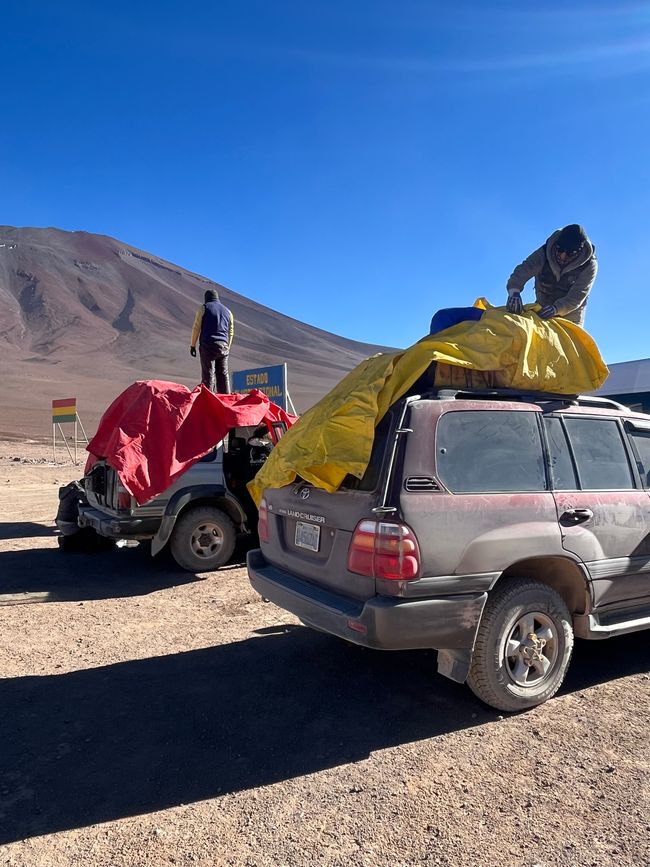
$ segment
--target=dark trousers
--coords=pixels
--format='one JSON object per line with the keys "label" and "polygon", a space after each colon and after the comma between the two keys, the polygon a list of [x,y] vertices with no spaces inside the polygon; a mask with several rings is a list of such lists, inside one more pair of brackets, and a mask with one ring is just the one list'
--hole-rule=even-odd
{"label": "dark trousers", "polygon": [[230,394],[228,363],[229,348],[227,344],[223,343],[199,345],[199,351],[201,363],[202,382],[210,391],[222,394]]}

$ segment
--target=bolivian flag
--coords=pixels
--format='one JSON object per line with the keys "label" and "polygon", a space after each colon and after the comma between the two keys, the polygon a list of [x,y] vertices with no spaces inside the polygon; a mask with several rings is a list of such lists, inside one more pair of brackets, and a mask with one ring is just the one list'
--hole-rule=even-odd
{"label": "bolivian flag", "polygon": [[76,404],[76,398],[69,398],[65,399],[52,400],[52,423],[73,422],[77,419]]}

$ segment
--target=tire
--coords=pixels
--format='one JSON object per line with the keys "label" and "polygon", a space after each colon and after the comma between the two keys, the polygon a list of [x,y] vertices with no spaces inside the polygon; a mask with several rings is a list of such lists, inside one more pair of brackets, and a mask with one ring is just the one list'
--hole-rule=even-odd
{"label": "tire", "polygon": [[196,573],[216,570],[226,564],[233,554],[236,538],[235,528],[231,519],[222,510],[209,506],[200,506],[185,511],[177,521],[171,537],[170,548],[175,561],[183,569]]}
{"label": "tire", "polygon": [[573,647],[573,634],[571,617],[564,601],[556,591],[540,582],[529,580],[517,580],[495,590],[489,597],[479,626],[467,683],[477,697],[490,706],[503,711],[520,711],[539,705],[553,696],[562,685],[570,660]]}

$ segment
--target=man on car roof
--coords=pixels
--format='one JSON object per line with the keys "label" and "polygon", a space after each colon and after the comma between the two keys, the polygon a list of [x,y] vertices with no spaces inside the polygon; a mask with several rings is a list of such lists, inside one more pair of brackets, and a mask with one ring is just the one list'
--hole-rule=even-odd
{"label": "man on car roof", "polygon": [[202,382],[210,391],[228,395],[230,391],[228,360],[234,332],[234,318],[232,312],[220,302],[217,291],[209,288],[204,295],[204,302],[197,310],[191,336],[190,354],[196,358],[196,343],[199,342],[199,351],[201,364]]}
{"label": "man on car roof", "polygon": [[583,326],[587,301],[597,273],[598,265],[594,247],[583,227],[577,224],[571,224],[553,233],[540,248],[535,251],[514,269],[507,283],[508,300],[507,305],[508,312],[518,314],[524,309],[521,294],[525,283],[534,277],[536,300],[542,309],[537,314],[543,319],[561,317]]}

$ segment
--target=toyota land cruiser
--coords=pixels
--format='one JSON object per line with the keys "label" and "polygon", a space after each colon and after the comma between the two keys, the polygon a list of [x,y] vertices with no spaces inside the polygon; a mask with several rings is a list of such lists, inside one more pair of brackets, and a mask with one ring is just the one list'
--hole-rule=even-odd
{"label": "toyota land cruiser", "polygon": [[650,418],[605,399],[518,392],[444,390],[404,397],[393,406],[379,424],[368,469],[360,481],[349,476],[339,490],[330,494],[303,482],[264,492],[259,515],[260,547],[247,554],[250,582],[262,597],[295,614],[304,624],[371,648],[390,650],[437,648],[439,672],[459,682],[466,682],[478,697],[495,708],[514,712],[539,704],[554,695],[562,684],[571,656],[574,638],[601,639],[650,628]]}

